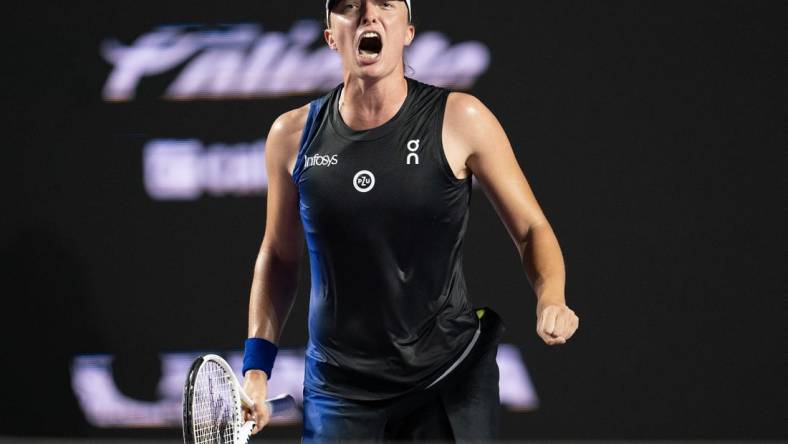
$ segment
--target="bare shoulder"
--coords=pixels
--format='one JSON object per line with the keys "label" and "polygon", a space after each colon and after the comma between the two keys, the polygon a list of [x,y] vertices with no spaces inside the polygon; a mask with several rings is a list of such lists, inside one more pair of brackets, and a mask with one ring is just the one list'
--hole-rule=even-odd
{"label": "bare shoulder", "polygon": [[282,114],[276,118],[271,127],[269,134],[269,139],[273,138],[278,142],[290,141],[292,139],[299,139],[305,125],[309,110],[309,103],[298,108],[293,109]]}
{"label": "bare shoulder", "polygon": [[453,127],[466,132],[472,132],[478,129],[483,129],[485,126],[497,123],[495,117],[485,104],[475,96],[471,94],[462,92],[451,92],[447,98],[446,113],[445,117]]}
{"label": "bare shoulder", "polygon": [[277,117],[271,126],[266,143],[266,153],[267,163],[271,166],[276,165],[280,167],[286,167],[287,171],[291,171],[294,166],[302,133],[305,126],[309,110],[309,104],[307,104],[284,113]]}
{"label": "bare shoulder", "polygon": [[495,128],[497,121],[490,110],[474,95],[462,92],[451,92],[447,98],[442,134],[444,149],[449,164],[457,178],[463,178],[470,174],[468,160],[484,143],[485,139]]}
{"label": "bare shoulder", "polygon": [[479,99],[471,94],[459,92],[453,92],[448,96],[445,116],[444,133],[447,129],[454,133],[465,142],[468,156],[476,155],[482,150],[496,149],[508,144],[508,140],[499,121],[490,109]]}
{"label": "bare shoulder", "polygon": [[447,101],[447,112],[451,111],[456,114],[475,115],[482,111],[487,109],[480,99],[478,99],[475,95],[468,93],[456,91],[452,91],[448,96]]}

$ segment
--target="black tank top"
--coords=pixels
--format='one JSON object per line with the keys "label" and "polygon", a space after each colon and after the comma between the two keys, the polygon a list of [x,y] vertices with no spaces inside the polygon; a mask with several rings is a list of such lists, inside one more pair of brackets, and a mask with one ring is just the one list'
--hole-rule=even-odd
{"label": "black tank top", "polygon": [[305,386],[321,392],[353,399],[386,399],[426,385],[447,371],[478,334],[479,321],[469,301],[462,266],[462,251],[472,187],[470,178],[456,179],[445,157],[441,139],[443,117],[449,90],[407,78],[407,97],[396,115],[381,126],[357,132],[346,125],[337,110],[342,84],[312,103],[293,175],[299,194],[299,207],[310,259],[311,283],[305,375]]}

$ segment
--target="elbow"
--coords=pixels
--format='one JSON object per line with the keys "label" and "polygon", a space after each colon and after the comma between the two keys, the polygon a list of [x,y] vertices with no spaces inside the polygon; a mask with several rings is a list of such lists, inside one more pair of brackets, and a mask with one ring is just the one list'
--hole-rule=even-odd
{"label": "elbow", "polygon": [[258,263],[268,260],[273,261],[278,264],[281,264],[297,268],[302,252],[303,240],[295,236],[289,236],[283,237],[266,235],[263,240],[257,258]]}
{"label": "elbow", "polygon": [[279,268],[283,267],[288,268],[298,268],[298,256],[283,254],[275,249],[269,248],[262,248],[258,254],[257,252],[257,261],[254,268],[263,267],[269,265]]}
{"label": "elbow", "polygon": [[255,265],[255,274],[261,275],[267,272],[273,272],[280,275],[284,274],[289,275],[296,275],[299,267],[299,258],[296,256],[291,256],[283,255],[275,249],[269,248],[261,248],[258,254]]}
{"label": "elbow", "polygon": [[527,225],[521,230],[519,230],[513,238],[521,258],[524,258],[529,246],[533,243],[535,238],[546,233],[552,233],[552,229],[546,220],[543,219]]}

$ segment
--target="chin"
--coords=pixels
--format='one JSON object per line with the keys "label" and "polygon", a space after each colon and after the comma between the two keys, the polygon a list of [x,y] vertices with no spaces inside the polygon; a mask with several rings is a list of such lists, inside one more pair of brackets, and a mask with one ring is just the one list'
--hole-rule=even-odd
{"label": "chin", "polygon": [[355,76],[362,79],[369,79],[367,80],[378,79],[384,77],[386,73],[385,73],[380,70],[376,68],[364,67],[357,67],[354,71]]}
{"label": "chin", "polygon": [[354,71],[357,76],[361,78],[370,79],[375,79],[382,78],[390,74],[395,70],[390,67],[386,65],[382,60],[378,62],[370,65],[356,65]]}

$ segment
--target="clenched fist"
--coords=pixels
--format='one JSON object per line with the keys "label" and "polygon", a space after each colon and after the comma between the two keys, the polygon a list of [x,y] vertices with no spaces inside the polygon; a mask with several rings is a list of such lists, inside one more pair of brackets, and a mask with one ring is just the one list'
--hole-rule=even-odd
{"label": "clenched fist", "polygon": [[564,344],[572,336],[579,326],[579,319],[575,312],[565,305],[552,304],[548,304],[537,309],[538,313],[536,325],[537,334],[549,345]]}

